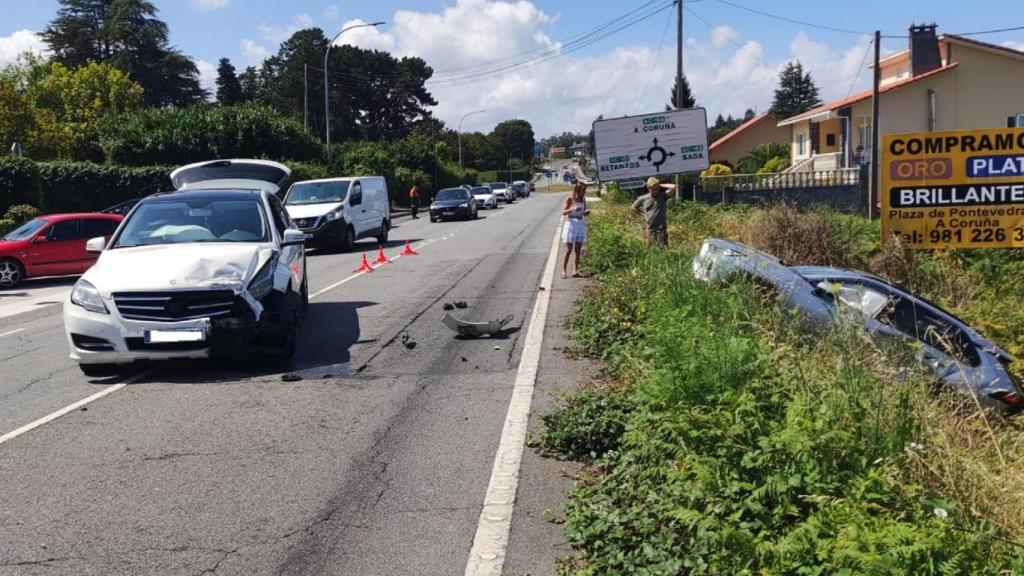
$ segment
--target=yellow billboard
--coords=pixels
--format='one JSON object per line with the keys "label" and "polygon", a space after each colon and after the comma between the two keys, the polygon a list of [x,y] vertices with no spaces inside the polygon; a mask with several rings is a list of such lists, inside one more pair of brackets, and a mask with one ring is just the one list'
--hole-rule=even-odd
{"label": "yellow billboard", "polygon": [[997,129],[891,134],[882,137],[879,201],[883,239],[897,233],[910,248],[995,248],[1024,247],[1024,128]]}

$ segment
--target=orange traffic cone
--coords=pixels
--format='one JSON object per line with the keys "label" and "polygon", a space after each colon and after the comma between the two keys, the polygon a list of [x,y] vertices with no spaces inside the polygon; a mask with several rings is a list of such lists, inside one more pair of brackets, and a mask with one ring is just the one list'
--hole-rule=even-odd
{"label": "orange traffic cone", "polygon": [[374,270],[367,260],[365,253],[362,256],[362,260],[361,264],[357,269],[353,270],[353,273],[368,272],[373,272]]}
{"label": "orange traffic cone", "polygon": [[411,244],[409,240],[407,240],[405,246],[404,251],[400,254],[404,256],[414,255],[418,255],[418,253],[412,249]]}
{"label": "orange traffic cone", "polygon": [[379,251],[377,259],[374,262],[374,264],[379,265],[387,263],[391,263],[391,260],[387,258],[384,252],[382,245],[379,245]]}

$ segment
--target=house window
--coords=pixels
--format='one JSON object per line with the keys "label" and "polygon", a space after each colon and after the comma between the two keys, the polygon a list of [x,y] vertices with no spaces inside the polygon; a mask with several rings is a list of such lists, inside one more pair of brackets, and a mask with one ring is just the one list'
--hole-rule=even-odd
{"label": "house window", "polygon": [[837,146],[836,145],[836,135],[833,133],[831,133],[826,135],[826,146],[831,147]]}
{"label": "house window", "polygon": [[806,141],[807,135],[802,132],[797,134],[796,138],[797,152],[797,156],[801,156],[801,157],[806,155]]}
{"label": "house window", "polygon": [[870,151],[872,147],[871,141],[872,137],[871,123],[864,123],[859,128],[859,138],[860,146],[865,150]]}
{"label": "house window", "polygon": [[1024,114],[1019,114],[1015,115],[1008,116],[1007,121],[1007,127],[1024,127]]}

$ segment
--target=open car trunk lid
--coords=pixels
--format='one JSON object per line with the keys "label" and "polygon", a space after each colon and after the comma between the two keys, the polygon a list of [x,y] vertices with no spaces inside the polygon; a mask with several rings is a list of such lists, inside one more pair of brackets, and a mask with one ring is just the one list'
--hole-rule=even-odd
{"label": "open car trunk lid", "polygon": [[290,170],[287,166],[273,161],[249,159],[233,159],[200,162],[176,168],[170,175],[173,186],[178,190],[227,189],[226,188],[264,190],[275,195],[290,174]]}

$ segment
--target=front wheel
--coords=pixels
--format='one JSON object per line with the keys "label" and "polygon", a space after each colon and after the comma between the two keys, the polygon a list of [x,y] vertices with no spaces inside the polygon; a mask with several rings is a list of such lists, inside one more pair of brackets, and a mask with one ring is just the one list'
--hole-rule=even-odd
{"label": "front wheel", "polygon": [[0,288],[12,288],[21,283],[24,278],[24,270],[20,263],[13,259],[2,259],[0,262]]}
{"label": "front wheel", "polygon": [[346,229],[344,238],[340,246],[341,252],[347,252],[352,250],[354,246],[355,240],[355,235],[354,231],[351,227],[347,227]]}
{"label": "front wheel", "polygon": [[387,221],[382,221],[381,228],[381,233],[377,237],[378,243],[383,244],[387,243],[388,239],[389,231],[389,226]]}

